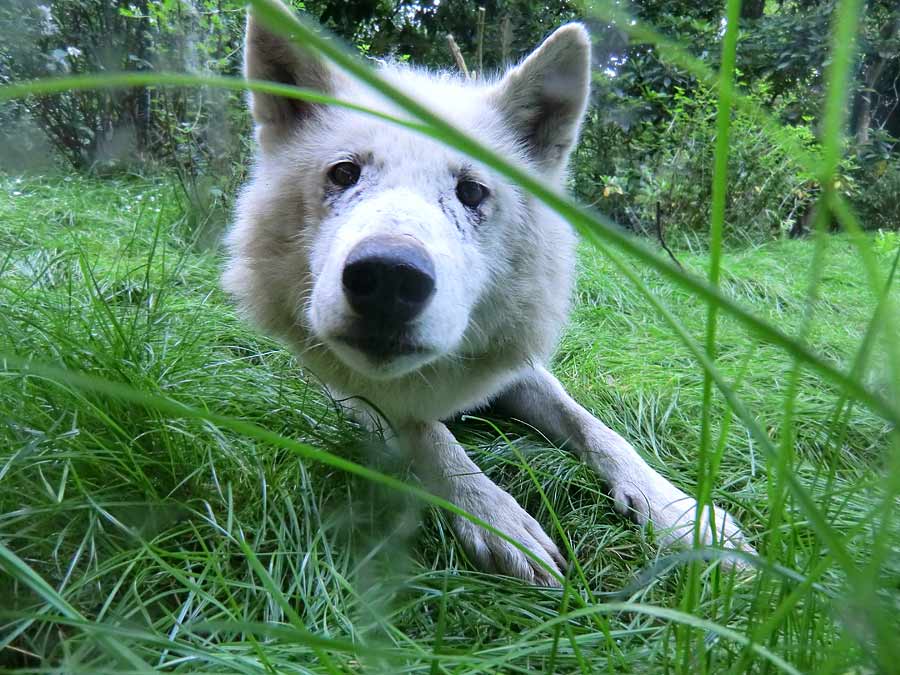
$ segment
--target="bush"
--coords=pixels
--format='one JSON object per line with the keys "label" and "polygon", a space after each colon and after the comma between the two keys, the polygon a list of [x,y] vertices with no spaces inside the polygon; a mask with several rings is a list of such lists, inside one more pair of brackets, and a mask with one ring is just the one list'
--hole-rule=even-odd
{"label": "bush", "polygon": [[[4,82],[57,75],[143,69],[150,56],[150,35],[143,23],[126,18],[120,11],[119,2],[102,0],[55,0],[48,4],[38,4],[29,0],[12,0],[0,13],[0,34],[16,38],[3,40],[4,45],[0,50],[0,79]],[[63,159],[77,169],[91,169],[96,163],[143,155],[151,146],[148,132],[152,121],[147,89],[110,91],[73,91],[54,96],[33,97],[25,102],[25,109]]]}
{"label": "bush", "polygon": [[900,230],[900,161],[896,160],[892,161],[885,159],[874,164],[859,180],[861,188],[858,196],[855,200],[855,204],[863,224],[868,229]]}
{"label": "bush", "polygon": [[[575,185],[578,195],[638,233],[658,235],[657,226],[663,226],[666,237],[683,245],[704,246],[708,238],[716,132],[716,101],[714,92],[699,86],[688,95],[683,91],[676,92],[667,120],[630,130],[628,142],[622,142],[624,133],[595,113],[589,117],[574,167],[578,177]],[[732,114],[725,235],[728,244],[756,243],[803,231],[809,220],[810,211],[821,189],[816,180],[797,160],[791,148],[798,146],[814,153],[819,149],[808,117],[799,125],[783,127],[781,138],[773,138],[756,114],[737,110]],[[838,189],[847,196],[855,195],[854,164],[846,159],[840,170]],[[603,157],[602,163],[593,161],[598,155]]]}
{"label": "bush", "polygon": [[[53,96],[32,97],[4,112],[4,128],[38,128],[61,159],[79,171],[104,172],[162,167],[175,172],[191,204],[203,211],[221,195],[234,193],[233,181],[241,177],[235,167],[243,164],[248,122],[239,94],[220,90],[138,87],[125,90],[72,91]],[[9,82],[56,75],[121,71],[183,70],[236,75],[245,8],[211,0],[54,0],[40,5],[32,0],[14,0],[0,9],[0,35],[17,37],[0,42],[0,81]],[[32,138],[10,139],[22,165],[35,142]]]}

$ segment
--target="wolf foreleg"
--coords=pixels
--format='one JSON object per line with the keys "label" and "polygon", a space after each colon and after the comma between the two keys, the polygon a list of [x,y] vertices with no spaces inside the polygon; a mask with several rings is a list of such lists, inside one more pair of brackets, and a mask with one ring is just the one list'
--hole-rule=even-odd
{"label": "wolf foreleg", "polygon": [[[444,424],[435,422],[410,425],[397,430],[400,442],[410,454],[415,472],[428,489],[488,523],[517,541],[540,558],[552,569],[561,574],[566,564],[557,547],[534,519],[507,493],[489,479],[468,456]],[[507,541],[455,514],[450,519],[455,532],[466,551],[480,568],[516,577],[535,584],[555,586],[559,583],[544,569]]]}
{"label": "wolf foreleg", "polygon": [[[697,512],[697,502],[672,484],[649,466],[628,442],[593,416],[570,396],[555,377],[542,366],[530,369],[497,399],[495,404],[504,411],[535,427],[552,440],[565,444],[595,470],[608,485],[615,509],[644,526],[651,521],[662,545],[692,545]],[[727,547],[753,552],[735,519],[722,509],[714,507],[714,517],[708,506],[701,514],[701,542],[708,545],[715,540]]]}

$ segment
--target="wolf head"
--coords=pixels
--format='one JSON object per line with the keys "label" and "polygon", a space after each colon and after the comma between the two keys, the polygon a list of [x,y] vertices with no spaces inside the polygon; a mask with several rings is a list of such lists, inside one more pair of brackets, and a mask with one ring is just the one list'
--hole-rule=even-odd
{"label": "wolf head", "polygon": [[[528,360],[547,358],[566,316],[572,275],[574,236],[569,227],[532,201],[527,194],[478,162],[415,132],[359,112],[254,92],[251,98],[258,148],[251,180],[242,193],[228,241],[230,257],[223,284],[261,325],[289,340],[303,361],[328,382],[350,394],[375,382],[382,391],[389,383],[416,382],[427,392],[427,373],[438,369],[511,370]],[[382,76],[500,154],[524,166],[550,184],[560,188],[589,95],[590,45],[586,30],[576,23],[559,28],[532,54],[499,80],[477,83],[388,64],[380,69]],[[246,77],[299,85],[400,117],[405,114],[367,87],[249,17],[245,56]]]}

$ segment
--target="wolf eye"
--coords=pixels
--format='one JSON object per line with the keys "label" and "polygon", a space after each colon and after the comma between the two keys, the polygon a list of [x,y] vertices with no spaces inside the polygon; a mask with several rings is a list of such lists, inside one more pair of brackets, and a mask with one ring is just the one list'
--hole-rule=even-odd
{"label": "wolf eye", "polygon": [[360,166],[353,162],[345,161],[336,164],[329,169],[328,174],[329,179],[336,185],[343,187],[349,187],[355,184],[358,180],[360,176],[361,170]]}
{"label": "wolf eye", "polygon": [[462,180],[458,182],[456,189],[456,194],[460,202],[464,205],[470,208],[474,208],[480,205],[489,194],[487,187],[473,180]]}

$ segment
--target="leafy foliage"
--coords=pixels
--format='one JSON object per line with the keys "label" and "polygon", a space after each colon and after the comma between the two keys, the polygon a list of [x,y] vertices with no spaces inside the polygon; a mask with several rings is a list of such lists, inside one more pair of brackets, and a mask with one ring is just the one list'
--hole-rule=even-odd
{"label": "leafy foliage", "polygon": [[[712,95],[697,79],[665,60],[653,44],[630,41],[623,21],[588,18],[595,40],[596,75],[593,104],[572,172],[577,193],[636,232],[656,235],[661,226],[678,240],[699,242],[705,237],[710,180],[708,169],[713,146]],[[232,195],[245,167],[248,123],[240,95],[218,91],[145,87],[128,91],[85,91],[32,99],[0,111],[8,162],[26,163],[43,140],[26,131],[34,123],[66,162],[80,170],[161,167],[174,170],[201,221]],[[0,34],[24,37],[0,43],[0,78],[7,82],[58,73],[115,70],[184,70],[222,74],[238,74],[244,7],[232,0],[52,0],[44,6],[33,0],[14,0],[0,9]],[[581,15],[576,3],[536,4],[527,0],[491,0],[481,6],[456,0],[435,3],[395,0],[348,3],[335,0],[308,0],[298,6],[368,55],[401,58],[439,68],[454,63],[446,36],[453,35],[471,71],[482,77],[516,60],[554,26]],[[746,3],[738,48],[738,83],[762,107],[782,119],[803,146],[815,149],[832,2],[796,1],[777,4]],[[842,171],[842,192],[889,215],[897,211],[879,176],[891,176],[899,160],[895,138],[900,131],[900,96],[894,84],[900,74],[899,12],[890,2],[870,2],[863,27],[851,123],[855,144]],[[727,239],[733,244],[805,232],[818,187],[777,144],[769,144],[755,119],[739,115],[727,217]],[[631,5],[634,17],[655,26],[713,67],[718,64],[723,4],[642,0]],[[871,227],[897,227],[897,221],[885,217],[866,220]]]}
{"label": "leafy foliage", "polygon": [[[625,136],[615,126],[605,122],[595,111],[590,117],[576,156],[575,187],[580,196],[639,233],[657,237],[661,226],[675,243],[703,246],[708,234],[712,180],[711,169],[715,138],[714,121],[716,102],[711,92],[697,85],[690,96],[677,89],[672,97],[665,129],[656,124],[645,124]],[[811,209],[821,191],[816,177],[807,172],[792,153],[791,147],[800,147],[816,154],[819,146],[808,124],[785,127],[783,134],[792,137],[789,142],[775,142],[753,112],[740,111],[733,114],[729,169],[729,190],[726,208],[726,241],[735,246],[784,236],[805,226]],[[837,189],[847,198],[856,197],[855,163],[847,158],[843,163]]]}
{"label": "leafy foliage", "polygon": [[[57,74],[123,70],[145,53],[147,45],[140,24],[125,20],[115,6],[101,0],[74,1],[60,0],[52,5],[39,5],[28,0],[13,0],[0,8],[0,34],[18,39],[4,39],[0,48],[0,81],[7,82]],[[141,151],[147,144],[147,101],[145,92],[108,92],[87,91],[67,93],[53,98],[38,98],[27,103],[27,110],[63,158],[77,169],[88,169],[96,160],[116,154],[126,133],[132,140],[126,152]]]}

